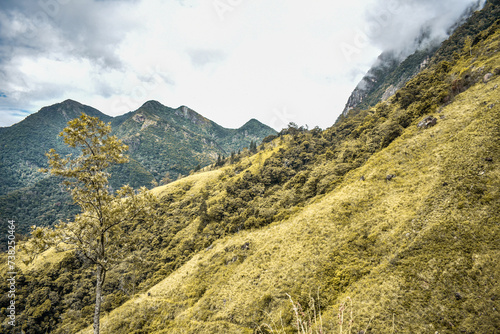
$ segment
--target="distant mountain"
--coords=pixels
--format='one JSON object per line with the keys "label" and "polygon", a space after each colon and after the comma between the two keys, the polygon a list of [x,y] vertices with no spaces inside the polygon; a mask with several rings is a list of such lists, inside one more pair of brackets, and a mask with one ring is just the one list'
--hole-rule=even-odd
{"label": "distant mountain", "polygon": [[227,129],[204,117],[186,106],[182,106],[176,109],[169,108],[156,101],[149,101],[135,111],[114,119],[112,123],[115,134],[129,146],[129,155],[136,160],[158,181],[168,172],[173,178],[181,174],[185,175],[198,165],[205,166],[214,162],[218,156],[228,156],[232,153],[250,146],[250,142],[260,142],[267,136],[276,133],[273,129],[253,119],[238,129]]}
{"label": "distant mountain", "polygon": [[216,162],[219,156],[228,156],[248,146],[253,142],[259,143],[268,135],[276,134],[275,130],[253,119],[238,129],[227,129],[206,118],[185,106],[174,109],[165,106],[156,101],[149,101],[135,111],[116,117],[109,116],[96,109],[72,100],[68,100],[45,108],[18,123],[6,128],[0,128],[0,219],[18,219],[21,225],[20,232],[26,232],[29,225],[48,225],[59,219],[68,218],[76,212],[68,197],[60,188],[58,180],[39,172],[40,168],[47,166],[46,152],[53,147],[63,155],[77,152],[68,148],[58,135],[67,125],[68,121],[83,114],[98,117],[105,122],[111,122],[114,133],[129,146],[130,163],[113,168],[111,184],[115,189],[124,184],[129,184],[134,187],[151,186],[152,181],[161,182],[175,179],[182,175],[187,175],[193,169],[206,166]]}
{"label": "distant mountain", "polygon": [[135,111],[116,117],[108,116],[96,109],[71,100],[43,108],[38,112],[29,116],[24,120],[10,127],[0,129],[0,177],[0,195],[4,195],[14,190],[33,185],[46,176],[37,171],[46,164],[45,152],[52,148],[63,154],[72,153],[58,136],[69,120],[76,118],[82,113],[99,118],[105,122],[111,122],[114,133],[130,147],[129,154],[133,160],[131,164],[133,169],[138,169],[149,176],[130,181],[135,186],[145,185],[154,179],[163,177],[166,172],[170,172],[174,178],[181,174],[185,175],[198,165],[205,166],[214,162],[219,155],[225,156],[249,146],[252,141],[259,142],[266,136],[277,133],[273,129],[253,119],[238,129],[227,129],[206,118],[185,106],[174,109],[164,106],[156,101],[149,101]]}
{"label": "distant mountain", "polygon": [[45,176],[38,172],[39,168],[46,165],[45,153],[49,148],[54,148],[63,153],[70,153],[58,135],[66,125],[68,121],[77,117],[82,113],[99,118],[106,122],[111,121],[112,117],[106,115],[96,109],[71,100],[68,100],[62,103],[43,108],[38,112],[31,115],[22,121],[9,127],[0,128],[0,195],[4,195],[14,190],[33,185],[45,177]]}
{"label": "distant mountain", "polygon": [[467,36],[473,36],[489,27],[497,20],[499,15],[496,0],[490,0],[485,5],[483,10],[477,11],[481,8],[482,0],[472,4],[449,30],[451,37],[441,43],[430,44],[422,42],[428,33],[424,29],[414,44],[420,45],[414,53],[405,58],[401,58],[399,50],[386,51],[381,54],[376,62],[363,78],[351,94],[342,113],[337,120],[337,123],[344,119],[349,115],[376,105],[378,103],[386,100],[393,95],[418,73],[430,65],[431,59],[433,63],[447,59],[458,49],[462,48]]}

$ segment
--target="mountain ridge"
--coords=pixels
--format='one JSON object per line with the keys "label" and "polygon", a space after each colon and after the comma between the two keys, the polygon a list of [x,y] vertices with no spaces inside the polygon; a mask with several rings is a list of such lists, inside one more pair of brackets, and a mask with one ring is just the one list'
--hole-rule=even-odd
{"label": "mountain ridge", "polygon": [[[55,180],[39,172],[40,168],[48,167],[45,152],[54,147],[61,155],[78,153],[66,146],[58,135],[66,127],[69,120],[79,117],[82,112],[90,116],[98,117],[106,123],[111,123],[113,132],[129,146],[130,163],[114,167],[110,182],[114,190],[127,183],[134,187],[146,186],[150,188],[153,181],[159,183],[168,182],[189,174],[192,170],[210,165],[216,162],[218,157],[227,156],[251,146],[251,142],[258,142],[276,131],[256,120],[238,129],[226,129],[184,105],[174,109],[163,105],[157,101],[148,101],[136,110],[116,117],[109,116],[94,108],[70,99],[65,101],[41,108],[38,112],[28,116],[22,121],[2,130],[0,141],[0,219],[4,220],[14,216],[20,223],[19,232],[27,234],[29,226],[35,222],[39,225],[48,225],[60,219],[70,218],[75,212],[68,195],[64,194]],[[45,201],[40,202],[36,200],[37,194],[43,194],[47,197]]]}
{"label": "mountain ridge", "polygon": [[[247,129],[249,123],[261,128],[266,135],[276,133],[276,131],[258,121],[253,122],[249,121],[239,128],[235,129],[225,128],[201,115],[195,111],[185,106],[181,106],[175,109],[163,105],[157,101],[152,100],[146,102],[136,110],[119,116],[109,116],[94,108],[71,99],[65,101],[41,108],[39,111],[28,116],[23,120],[9,127],[2,128],[3,135],[0,141],[3,155],[10,150],[16,152],[23,152],[22,146],[28,142],[36,147],[37,154],[35,158],[25,154],[26,160],[33,160],[38,167],[43,167],[45,158],[44,154],[51,146],[67,151],[56,138],[68,121],[79,116],[83,112],[90,116],[98,117],[105,122],[111,122],[115,134],[123,134],[127,131],[120,129],[125,122],[133,120],[141,125],[142,131],[153,125],[141,119],[141,113],[145,113],[154,118],[160,118],[164,121],[170,121],[172,126],[182,127],[193,132],[200,136],[205,131],[194,128],[189,130],[190,123],[203,127],[208,125],[215,133],[204,133],[212,136],[221,134],[225,136],[234,135],[243,127]],[[234,149],[238,150],[248,146],[251,140],[260,140],[266,137],[251,133],[252,139],[246,140],[243,145],[221,145],[220,154],[228,154]],[[4,161],[16,161],[8,155],[3,157]],[[0,186],[0,195],[6,193]],[[136,126],[128,131],[138,130]],[[162,118],[162,113],[169,117]]]}
{"label": "mountain ridge", "polygon": [[[358,84],[349,97],[343,110],[337,119],[336,124],[347,117],[350,113],[355,113],[360,110],[375,106],[378,102],[385,101],[423,69],[430,65],[431,58],[434,63],[450,57],[450,50],[456,50],[464,45],[465,37],[469,35],[474,35],[492,25],[498,17],[499,5],[497,0],[488,0],[482,5],[482,1],[478,1],[467,8],[455,24],[449,28],[449,37],[437,44],[423,44],[420,40],[414,53],[402,59],[398,53],[398,50],[386,51],[379,56],[376,62]],[[426,32],[424,30],[417,40],[425,39]]]}

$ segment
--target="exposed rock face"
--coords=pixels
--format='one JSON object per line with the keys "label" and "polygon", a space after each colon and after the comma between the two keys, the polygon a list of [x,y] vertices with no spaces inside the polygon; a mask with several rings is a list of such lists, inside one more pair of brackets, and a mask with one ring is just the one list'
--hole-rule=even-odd
{"label": "exposed rock face", "polygon": [[405,60],[400,59],[399,55],[393,52],[385,52],[380,55],[377,61],[360,82],[354,90],[348,100],[342,113],[343,118],[347,116],[351,110],[358,107],[363,108],[367,108],[374,105],[379,102],[389,99],[397,90],[401,88],[412,78],[428,65],[431,55],[435,52],[436,48],[432,47],[430,48],[417,51]]}
{"label": "exposed rock face", "polygon": [[141,131],[147,128],[148,127],[152,126],[156,126],[157,125],[157,121],[149,119],[146,119],[143,124],[141,128]]}
{"label": "exposed rock face", "polygon": [[396,92],[399,88],[394,86],[395,85],[390,85],[386,90],[382,96],[382,101],[385,101],[395,94]]}
{"label": "exposed rock face", "polygon": [[347,102],[342,114],[345,118],[348,115],[349,111],[353,109],[362,102],[364,97],[366,96],[366,92],[363,90],[357,87],[352,93]]}
{"label": "exposed rock face", "polygon": [[420,122],[419,122],[417,126],[424,129],[430,127],[431,127],[437,124],[437,119],[431,116],[427,116]]}
{"label": "exposed rock face", "polygon": [[140,123],[144,122],[146,118],[145,117],[145,116],[141,114],[138,114],[134,115],[132,119],[137,122]]}
{"label": "exposed rock face", "polygon": [[491,80],[491,79],[493,76],[493,74],[491,73],[487,73],[483,78],[483,82],[486,83]]}
{"label": "exposed rock face", "polygon": [[198,114],[193,110],[185,106],[180,106],[182,107],[177,108],[175,112],[175,114],[189,120],[194,124],[202,126],[210,122],[207,119],[202,116]]}
{"label": "exposed rock face", "polygon": [[342,113],[345,118],[349,112],[349,111],[355,108],[362,103],[367,96],[372,93],[385,78],[389,70],[399,65],[400,61],[394,54],[389,52],[390,53],[383,53],[378,57],[377,61],[358,84],[350,96]]}

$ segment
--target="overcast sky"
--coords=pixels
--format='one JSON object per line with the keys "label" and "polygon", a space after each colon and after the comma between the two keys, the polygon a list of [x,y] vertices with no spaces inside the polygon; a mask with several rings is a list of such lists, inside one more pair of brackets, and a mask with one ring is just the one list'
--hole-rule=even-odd
{"label": "overcast sky", "polygon": [[430,31],[429,39],[444,39],[449,28],[475,0],[349,0],[345,1],[317,0],[308,2],[295,0],[0,0],[0,126],[9,126],[45,106],[71,98],[113,116],[136,109],[149,99],[174,108],[185,105],[223,126],[235,129],[253,117],[278,130],[292,122],[302,125],[326,127],[331,126],[342,110],[351,92],[382,51],[391,49],[402,50],[405,55],[414,51],[416,38],[423,29]]}

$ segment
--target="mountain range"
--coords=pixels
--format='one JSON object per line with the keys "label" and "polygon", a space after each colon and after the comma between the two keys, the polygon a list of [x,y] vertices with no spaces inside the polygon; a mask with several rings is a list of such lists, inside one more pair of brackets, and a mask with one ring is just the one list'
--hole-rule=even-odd
{"label": "mountain range", "polygon": [[276,131],[254,119],[249,121],[238,129],[227,129],[206,118],[185,106],[174,109],[165,106],[156,101],[148,101],[138,109],[121,116],[111,117],[94,108],[72,100],[67,101],[43,108],[20,122],[9,127],[0,128],[0,218],[2,222],[13,217],[19,221],[19,232],[26,233],[29,225],[49,225],[61,219],[69,218],[76,212],[69,198],[59,185],[59,180],[41,173],[40,168],[48,166],[45,154],[49,149],[54,148],[62,155],[76,153],[67,147],[58,135],[67,125],[69,120],[79,117],[82,113],[99,118],[112,126],[113,132],[129,146],[130,162],[113,170],[111,184],[116,189],[126,183],[136,188],[143,186],[151,187],[151,182],[166,183],[189,174],[192,170],[210,165],[216,162],[218,157],[227,157],[240,151],[254,143],[259,143],[267,136],[276,134]]}

